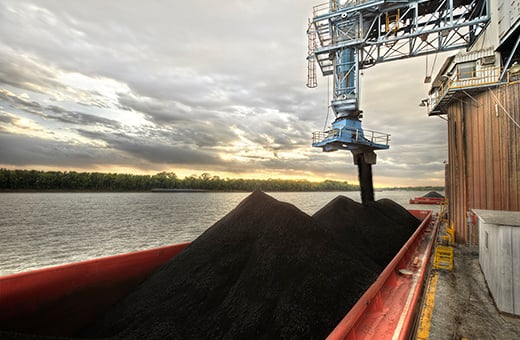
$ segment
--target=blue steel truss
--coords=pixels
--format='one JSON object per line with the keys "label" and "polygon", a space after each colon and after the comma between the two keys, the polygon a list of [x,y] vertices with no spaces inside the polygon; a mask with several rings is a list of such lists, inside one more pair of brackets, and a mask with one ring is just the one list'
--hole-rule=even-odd
{"label": "blue steel truss", "polygon": [[[489,22],[489,0],[436,0],[432,1],[416,0],[349,0],[345,1],[332,0],[313,8],[313,17],[309,21],[308,35],[309,39],[309,53],[307,58],[310,65],[317,63],[324,76],[332,75],[334,80],[334,89],[331,105],[336,117],[331,130],[325,132],[329,139],[313,142],[313,146],[322,147],[324,151],[333,151],[338,149],[363,150],[386,149],[389,144],[367,146],[365,141],[353,139],[348,142],[331,139],[331,131],[340,127],[346,129],[345,134],[341,133],[336,135],[347,135],[351,130],[361,130],[361,111],[359,107],[359,96],[360,92],[359,79],[360,70],[373,66],[378,63],[452,50],[471,46]],[[316,87],[316,67],[309,66],[309,87]]]}

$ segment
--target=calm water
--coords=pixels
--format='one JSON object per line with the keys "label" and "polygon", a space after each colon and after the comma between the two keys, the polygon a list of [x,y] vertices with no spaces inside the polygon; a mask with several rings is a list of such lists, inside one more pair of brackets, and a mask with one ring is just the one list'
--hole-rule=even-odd
{"label": "calm water", "polygon": [[[0,193],[0,275],[15,273],[43,267],[150,248],[193,240],[237,205],[249,193]],[[306,213],[313,214],[332,199],[341,194],[359,201],[359,192],[314,192],[310,193],[270,193],[273,197],[293,204]],[[422,196],[426,192],[389,191],[376,193],[376,199],[390,198],[407,208],[416,209],[432,209],[437,212],[438,206],[407,205],[409,197]]]}

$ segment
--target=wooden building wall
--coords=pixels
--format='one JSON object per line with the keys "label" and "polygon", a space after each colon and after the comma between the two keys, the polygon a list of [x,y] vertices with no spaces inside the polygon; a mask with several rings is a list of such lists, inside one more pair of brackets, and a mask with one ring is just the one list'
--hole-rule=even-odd
{"label": "wooden building wall", "polygon": [[460,92],[458,98],[452,102],[448,108],[448,147],[449,151],[447,191],[450,220],[454,222],[457,243],[478,243],[478,230],[467,222],[467,212],[474,208],[478,209],[520,211],[520,129],[513,121],[520,125],[520,82],[485,90],[476,93]]}

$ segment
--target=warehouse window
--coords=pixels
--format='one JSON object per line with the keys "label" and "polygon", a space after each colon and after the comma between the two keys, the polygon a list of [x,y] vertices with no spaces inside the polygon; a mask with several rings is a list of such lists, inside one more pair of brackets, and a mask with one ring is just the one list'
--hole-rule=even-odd
{"label": "warehouse window", "polygon": [[475,77],[476,69],[476,63],[477,62],[473,61],[471,62],[467,62],[461,63],[457,65],[457,69],[458,79],[468,79],[473,78]]}

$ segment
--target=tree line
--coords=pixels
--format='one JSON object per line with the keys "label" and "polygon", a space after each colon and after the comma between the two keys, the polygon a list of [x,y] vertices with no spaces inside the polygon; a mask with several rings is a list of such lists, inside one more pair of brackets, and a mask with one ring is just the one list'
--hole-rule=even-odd
{"label": "tree line", "polygon": [[320,182],[311,182],[307,180],[266,179],[242,179],[222,178],[205,173],[180,178],[173,172],[161,172],[154,175],[141,175],[93,172],[57,171],[13,170],[0,168],[0,190],[5,191],[120,191],[150,191],[157,188],[168,189],[192,189],[222,191],[252,191],[258,189],[265,191],[354,191],[359,190],[359,186],[350,184],[346,181],[327,180]]}

